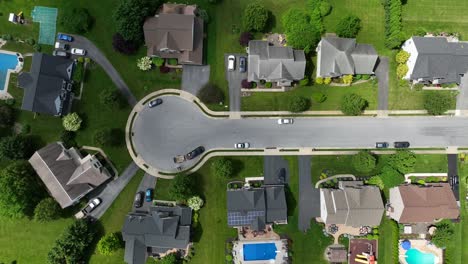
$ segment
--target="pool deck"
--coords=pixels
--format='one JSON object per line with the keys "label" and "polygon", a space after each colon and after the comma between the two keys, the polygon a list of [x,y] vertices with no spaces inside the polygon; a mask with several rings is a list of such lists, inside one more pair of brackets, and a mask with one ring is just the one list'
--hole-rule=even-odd
{"label": "pool deck", "polygon": [[[417,249],[418,250],[424,253],[431,253],[435,255],[435,260],[434,264],[442,264],[443,262],[443,250],[429,243],[429,241],[421,239],[410,239],[411,244],[411,248]],[[399,249],[399,259],[400,263],[404,264],[408,264],[406,260],[406,250],[401,247],[401,242],[404,240],[400,240],[399,243],[400,244]]]}
{"label": "pool deck", "polygon": [[[4,85],[3,90],[0,90],[0,100],[3,100],[13,98],[8,92],[8,90],[10,75],[12,73],[20,73],[23,68],[23,66],[24,62],[18,60],[18,63],[15,69],[8,69],[7,72]],[[23,55],[19,53],[13,52],[12,51],[0,50],[0,53],[7,54],[9,54],[17,56],[17,58],[22,58],[23,60]]]}
{"label": "pool deck", "polygon": [[[246,240],[240,241],[234,241],[233,252],[234,263],[239,264],[279,264],[288,263],[288,250],[287,248],[288,242],[285,238],[281,240],[277,240],[247,241]],[[268,260],[246,261],[244,260],[243,249],[243,244],[260,244],[263,243],[274,243],[277,249],[276,256],[275,260]]]}

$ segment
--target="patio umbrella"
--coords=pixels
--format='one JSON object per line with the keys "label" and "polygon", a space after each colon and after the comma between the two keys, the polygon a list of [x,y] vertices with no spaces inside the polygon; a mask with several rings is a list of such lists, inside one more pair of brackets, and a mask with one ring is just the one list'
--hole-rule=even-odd
{"label": "patio umbrella", "polygon": [[405,250],[409,250],[411,247],[411,242],[408,240],[404,240],[401,244],[402,248]]}

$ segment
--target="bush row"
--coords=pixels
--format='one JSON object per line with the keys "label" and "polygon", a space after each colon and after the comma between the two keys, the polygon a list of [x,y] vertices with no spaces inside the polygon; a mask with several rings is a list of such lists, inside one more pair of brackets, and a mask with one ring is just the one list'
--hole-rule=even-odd
{"label": "bush row", "polygon": [[403,39],[402,36],[402,5],[401,0],[384,0],[385,18],[385,33],[386,37],[385,42],[386,47],[392,49],[398,48],[400,46]]}

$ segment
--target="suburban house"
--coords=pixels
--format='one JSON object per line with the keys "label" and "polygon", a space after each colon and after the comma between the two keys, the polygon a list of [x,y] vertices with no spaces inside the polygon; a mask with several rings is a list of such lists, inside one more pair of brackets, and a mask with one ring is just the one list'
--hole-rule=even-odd
{"label": "suburban house", "polygon": [[54,56],[42,53],[34,53],[30,72],[22,72],[18,77],[18,83],[20,87],[24,89],[24,94],[22,104],[22,109],[28,111],[56,116],[62,116],[69,113],[72,105],[72,74],[75,62],[73,60],[58,56]]}
{"label": "suburban house", "polygon": [[409,70],[403,79],[412,81],[415,83],[430,83],[434,84],[455,83],[459,84],[462,76],[468,71],[468,43],[458,42],[450,42],[444,37],[418,37],[414,36],[403,43],[402,49],[410,54],[407,64]]}
{"label": "suburban house", "polygon": [[303,50],[294,50],[290,47],[273,46],[267,41],[253,40],[249,42],[248,51],[248,82],[258,82],[261,80],[268,82],[276,82],[278,86],[291,86],[293,81],[297,81],[304,78],[306,63],[305,55]]}
{"label": "suburban house", "polygon": [[192,216],[192,209],[184,206],[151,206],[148,212],[131,212],[126,218],[122,231],[123,240],[125,241],[125,254],[124,259],[127,264],[145,264],[148,256],[157,257],[162,257],[169,252],[180,251],[185,255],[190,245],[190,236]]}
{"label": "suburban house", "polygon": [[227,189],[227,211],[228,225],[232,227],[249,227],[251,230],[258,231],[264,230],[268,224],[287,224],[287,206],[284,185],[266,185],[262,187],[256,188]]}
{"label": "suburban house", "polygon": [[29,162],[46,186],[51,195],[60,205],[63,209],[78,202],[81,198],[94,189],[108,180],[111,176],[107,169],[103,167],[99,160],[93,155],[82,156],[79,151],[74,148],[66,149],[61,142],[54,142],[36,151],[29,160]]}
{"label": "suburban house", "polygon": [[364,185],[362,181],[340,181],[338,184],[338,189],[321,188],[320,191],[321,215],[320,217],[323,222],[327,224],[340,224],[353,227],[368,226],[379,226],[384,211],[384,207],[379,188],[371,185]]}
{"label": "suburban house", "polygon": [[357,39],[333,37],[323,37],[316,48],[317,56],[317,77],[339,77],[343,75],[374,74],[378,59],[378,54],[372,45],[355,43]]}
{"label": "suburban house", "polygon": [[179,64],[194,64],[199,65],[203,64],[203,50],[204,28],[204,20],[197,15],[197,5],[171,4],[167,3],[162,5],[157,14],[153,17],[146,19],[143,27],[145,39],[145,43],[147,47],[147,56],[153,57],[170,58],[176,58]]}
{"label": "suburban house", "polygon": [[440,219],[456,219],[459,215],[459,209],[452,190],[448,183],[430,183],[432,184],[420,185],[402,185],[390,189],[390,201],[387,210],[389,216],[393,219],[400,223],[432,223]]}

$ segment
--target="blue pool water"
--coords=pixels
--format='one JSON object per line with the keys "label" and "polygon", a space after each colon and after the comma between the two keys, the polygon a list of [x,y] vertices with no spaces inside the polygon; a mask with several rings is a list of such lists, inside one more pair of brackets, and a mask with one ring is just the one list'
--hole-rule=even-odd
{"label": "blue pool water", "polygon": [[4,89],[6,80],[7,73],[8,69],[10,69],[14,70],[18,64],[18,60],[16,55],[3,53],[2,54],[0,50],[0,91]]}
{"label": "blue pool water", "polygon": [[406,253],[406,260],[408,264],[434,264],[435,260],[435,258],[434,254],[430,253],[423,253],[416,249],[409,249]]}
{"label": "blue pool water", "polygon": [[276,257],[276,253],[277,249],[275,245],[275,243],[259,243],[257,244],[244,244],[243,247],[244,261],[265,260],[275,259]]}

